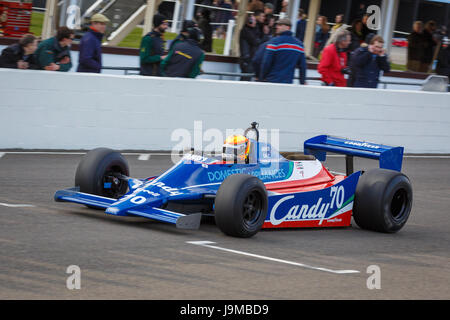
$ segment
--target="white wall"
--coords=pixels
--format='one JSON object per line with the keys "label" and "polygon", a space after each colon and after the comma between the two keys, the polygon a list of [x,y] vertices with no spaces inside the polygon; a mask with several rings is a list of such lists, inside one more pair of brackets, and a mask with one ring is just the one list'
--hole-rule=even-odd
{"label": "white wall", "polygon": [[287,85],[227,81],[160,78],[133,76],[105,75],[0,69],[0,149],[10,148],[69,149],[89,149],[100,146],[122,149],[170,150],[177,142],[171,140],[171,133],[178,128],[186,128],[192,132],[195,120],[203,120],[203,130],[218,128],[225,134],[225,129],[245,128],[253,121],[259,121],[261,128],[280,129],[280,150],[300,150],[305,139],[318,134],[329,134],[391,145],[405,146],[405,153],[450,153],[450,94],[444,93]]}

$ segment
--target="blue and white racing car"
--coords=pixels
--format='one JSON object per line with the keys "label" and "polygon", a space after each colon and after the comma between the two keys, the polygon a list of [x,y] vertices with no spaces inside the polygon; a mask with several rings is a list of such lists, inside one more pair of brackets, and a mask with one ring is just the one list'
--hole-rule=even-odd
{"label": "blue and white racing car", "polygon": [[[210,157],[200,154],[188,153],[175,165],[159,176],[142,179],[129,178],[129,166],[121,153],[105,148],[98,148],[87,153],[79,164],[76,173],[74,188],[57,191],[54,197],[56,201],[62,201],[80,203],[92,208],[103,209],[106,214],[120,216],[138,216],[174,224],[179,228],[190,229],[199,229],[202,215],[213,216],[218,227],[227,235],[238,237],[252,237],[262,228],[333,227],[350,226],[352,216],[357,225],[364,229],[390,233],[400,230],[406,223],[412,207],[412,189],[409,179],[401,172],[403,148],[320,135],[304,141],[304,153],[280,153],[270,144],[259,141],[257,123],[252,123],[243,136],[233,136],[221,157]],[[326,160],[327,152],[346,154],[347,173],[343,174],[332,173],[320,162]],[[379,160],[380,168],[353,172],[353,157],[361,157]],[[256,134],[256,138],[250,138],[250,133]]]}

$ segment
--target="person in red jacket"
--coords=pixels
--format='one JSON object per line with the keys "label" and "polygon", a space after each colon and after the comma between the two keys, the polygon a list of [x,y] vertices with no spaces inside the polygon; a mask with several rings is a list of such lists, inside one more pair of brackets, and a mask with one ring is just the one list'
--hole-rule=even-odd
{"label": "person in red jacket", "polygon": [[321,79],[325,85],[330,86],[347,87],[347,82],[343,74],[349,74],[349,69],[347,65],[347,48],[352,40],[349,31],[345,30],[340,32],[336,37],[336,41],[325,48],[322,53],[322,57],[318,67],[318,72],[322,75]]}

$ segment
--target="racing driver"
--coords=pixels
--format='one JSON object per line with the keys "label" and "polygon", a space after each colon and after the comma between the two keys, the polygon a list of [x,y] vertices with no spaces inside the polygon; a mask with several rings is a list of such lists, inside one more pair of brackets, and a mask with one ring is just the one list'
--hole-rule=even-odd
{"label": "racing driver", "polygon": [[223,161],[230,163],[249,163],[250,142],[248,138],[242,135],[233,135],[228,137],[225,141],[223,145],[223,151],[222,155]]}

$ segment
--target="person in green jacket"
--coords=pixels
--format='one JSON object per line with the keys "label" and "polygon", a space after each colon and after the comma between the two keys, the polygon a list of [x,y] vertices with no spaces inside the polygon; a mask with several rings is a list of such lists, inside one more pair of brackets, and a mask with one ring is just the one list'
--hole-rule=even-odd
{"label": "person in green jacket", "polygon": [[70,70],[72,66],[70,51],[70,46],[72,43],[74,36],[74,31],[66,27],[60,27],[57,32],[56,36],[45,40],[40,43],[35,53],[37,60],[40,69],[51,71],[61,71],[66,72]]}

